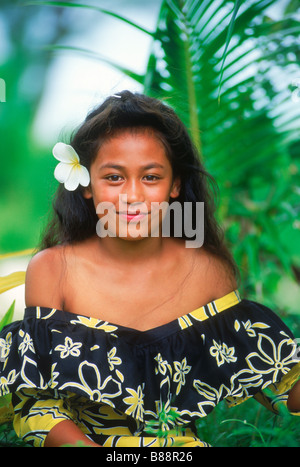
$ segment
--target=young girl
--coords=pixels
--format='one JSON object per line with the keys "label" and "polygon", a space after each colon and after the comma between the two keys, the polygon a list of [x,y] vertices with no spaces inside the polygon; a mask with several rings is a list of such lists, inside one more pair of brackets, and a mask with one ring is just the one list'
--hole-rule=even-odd
{"label": "young girl", "polygon": [[[59,142],[54,149],[54,156],[61,161],[54,172],[60,183],[54,204],[54,216],[46,230],[40,250],[29,263],[26,279],[26,308],[23,320],[5,327],[1,333],[0,394],[11,392],[15,414],[14,427],[18,435],[35,446],[59,446],[80,441],[91,446],[207,446],[205,442],[198,439],[195,421],[209,414],[223,398],[232,406],[253,396],[276,412],[277,404],[284,400],[292,412],[300,411],[299,366],[296,345],[290,331],[276,315],[264,306],[240,297],[238,290],[238,271],[214,217],[214,205],[209,175],[205,172],[186,130],[172,109],[155,99],[125,91],[109,98],[88,116],[68,145]],[[184,229],[189,221],[195,233],[198,203],[204,203],[204,243],[199,246]],[[168,218],[170,235],[162,235],[162,224]],[[277,398],[269,399],[262,391],[271,388]],[[176,202],[182,209],[170,214]],[[167,203],[169,210],[156,210]],[[177,235],[179,225],[182,233]]]}

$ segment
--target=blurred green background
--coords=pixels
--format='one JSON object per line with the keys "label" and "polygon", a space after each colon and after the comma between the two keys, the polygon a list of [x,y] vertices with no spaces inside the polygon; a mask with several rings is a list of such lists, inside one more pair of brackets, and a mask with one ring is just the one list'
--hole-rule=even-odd
{"label": "blurred green background", "polygon": [[[129,26],[125,27],[116,19],[100,13],[83,9],[62,8],[44,5],[27,5],[27,2],[12,0],[0,0],[0,77],[6,82],[6,102],[0,104],[1,203],[0,212],[1,221],[0,248],[1,253],[34,247],[37,243],[51,197],[57,185],[53,177],[55,162],[50,150],[59,137],[65,137],[80,123],[91,108],[116,89],[122,89],[123,85],[140,91],[143,87],[97,60],[79,54],[75,52],[48,50],[52,45],[61,44],[88,46],[92,50],[113,55],[118,59],[122,53],[133,63],[140,58],[139,70],[146,62],[147,46],[135,55],[132,40],[134,32]],[[141,19],[148,22],[147,15],[152,14],[152,28],[156,20],[153,6],[134,1],[96,2],[122,11],[127,10],[133,17],[136,10]],[[123,51],[126,44],[128,50]]]}
{"label": "blurred green background", "polygon": [[146,2],[135,0],[101,0],[74,2],[0,0],[0,77],[6,84],[5,96],[2,87],[0,107],[1,200],[0,211],[0,254],[36,247],[45,223],[57,183],[52,176],[56,163],[50,151],[57,140],[66,140],[71,131],[83,120],[87,112],[109,95],[125,88],[144,92],[167,101],[179,114],[189,129],[208,171],[214,176],[220,187],[220,196],[217,215],[225,229],[226,236],[242,274],[241,293],[266,303],[278,305],[283,314],[298,313],[300,269],[300,66],[300,12],[298,0],[251,0],[247,1],[197,0],[153,0]]}

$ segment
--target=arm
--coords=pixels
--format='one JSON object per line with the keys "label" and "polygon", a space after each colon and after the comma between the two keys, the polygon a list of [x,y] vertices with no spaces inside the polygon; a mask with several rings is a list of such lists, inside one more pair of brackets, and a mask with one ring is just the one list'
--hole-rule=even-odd
{"label": "arm", "polygon": [[38,252],[31,260],[26,271],[25,288],[25,301],[27,307],[34,306],[38,306],[51,307],[59,309],[63,309],[64,295],[64,280],[65,272],[63,268],[63,250],[59,246]]}
{"label": "arm", "polygon": [[84,443],[85,446],[94,447],[100,447],[100,445],[96,444],[83,434],[83,433],[76,425],[73,421],[69,420],[64,420],[53,427],[50,431],[46,438],[45,442],[44,447],[60,447],[66,444],[76,445],[76,443],[80,441]]}
{"label": "arm", "polygon": [[[66,272],[66,264],[62,248],[58,247],[54,247],[40,252],[34,256],[30,262],[26,273],[25,292],[25,296],[26,306],[42,306],[63,309],[64,299],[64,279]],[[46,437],[44,447],[57,447],[66,444],[76,445],[77,441],[82,441],[85,445],[96,447],[100,446],[88,439],[84,434],[71,419],[65,419],[54,425],[50,430]],[[72,418],[70,413],[69,418]]]}
{"label": "arm", "polygon": [[87,446],[99,446],[90,440],[80,429],[73,420],[77,413],[73,408],[72,402],[67,403],[66,398],[55,395],[51,391],[28,388],[13,393],[12,400],[14,415],[13,425],[17,436],[35,447],[58,447],[67,444],[76,445],[79,441],[83,443]]}
{"label": "arm", "polygon": [[290,412],[300,412],[300,379],[299,381],[295,383],[291,390],[290,390],[287,402],[287,406]]}

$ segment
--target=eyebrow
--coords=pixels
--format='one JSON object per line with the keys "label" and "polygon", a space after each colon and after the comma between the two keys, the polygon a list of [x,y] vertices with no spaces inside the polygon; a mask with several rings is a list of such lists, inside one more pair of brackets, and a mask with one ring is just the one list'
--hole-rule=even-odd
{"label": "eyebrow", "polygon": [[[112,168],[118,170],[126,169],[125,168],[125,166],[108,162],[109,163],[104,164],[99,167],[99,171],[100,170],[107,168]],[[159,168],[163,169],[166,168],[162,165],[158,163],[154,163],[154,162],[141,167],[144,170],[148,170],[154,168]]]}

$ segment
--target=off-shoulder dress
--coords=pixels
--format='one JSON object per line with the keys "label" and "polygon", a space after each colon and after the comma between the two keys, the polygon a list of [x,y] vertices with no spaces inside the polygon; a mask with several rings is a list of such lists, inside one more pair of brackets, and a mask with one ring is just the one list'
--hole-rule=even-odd
{"label": "off-shoulder dress", "polygon": [[[223,398],[231,406],[254,397],[276,413],[279,403],[287,400],[289,390],[300,375],[299,351],[292,333],[279,317],[266,306],[241,297],[237,290],[168,323],[146,331],[141,331],[89,317],[84,312],[80,316],[66,311],[36,306],[26,308],[23,320],[14,322],[1,330],[0,337],[0,395],[11,393],[14,412],[14,428],[18,436],[34,446],[42,446],[49,431],[62,420],[73,420],[86,435],[102,446],[115,447],[167,446],[204,447],[214,440],[199,440],[196,425],[197,420],[208,415]],[[266,388],[271,389],[274,397],[265,394]]]}

